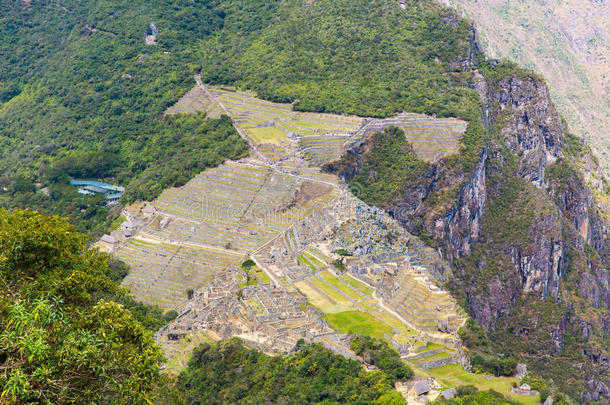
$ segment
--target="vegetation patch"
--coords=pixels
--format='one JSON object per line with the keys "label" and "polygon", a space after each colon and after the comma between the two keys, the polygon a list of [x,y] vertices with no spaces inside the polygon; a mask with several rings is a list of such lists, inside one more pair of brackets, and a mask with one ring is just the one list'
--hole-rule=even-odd
{"label": "vegetation patch", "polygon": [[264,127],[258,127],[250,128],[246,129],[246,133],[252,138],[255,143],[260,144],[266,143],[275,144],[279,143],[286,139],[286,133],[280,129],[273,126],[266,126]]}
{"label": "vegetation patch", "polygon": [[369,336],[357,336],[353,338],[350,343],[350,347],[355,353],[363,358],[369,364],[377,366],[381,370],[392,377],[396,380],[403,380],[410,379],[414,374],[412,370],[403,362],[397,352],[389,346],[386,341],[374,338]]}
{"label": "vegetation patch", "polygon": [[394,378],[382,371],[365,372],[360,363],[332,353],[318,344],[307,345],[302,340],[298,344],[296,353],[290,355],[272,357],[258,351],[245,348],[237,338],[213,344],[204,344],[195,350],[187,369],[180,374],[177,384],[187,403],[199,403],[203,401],[218,404],[273,403],[301,404],[346,403],[363,405],[368,404],[406,404],[400,393],[392,390]]}
{"label": "vegetation patch", "polygon": [[0,291],[0,342],[3,370],[0,376],[1,403],[32,403],[41,401],[60,404],[67,403],[113,402],[118,403],[143,403],[151,397],[152,391],[161,380],[159,370],[163,357],[152,336],[130,311],[118,303],[126,294],[109,276],[122,276],[124,271],[109,268],[107,255],[87,248],[85,235],[79,233],[64,219],[57,217],[45,217],[29,210],[10,212],[0,208],[0,281],[4,287]]}
{"label": "vegetation patch", "polygon": [[387,336],[393,336],[393,329],[389,326],[382,323],[370,314],[358,311],[344,311],[346,312],[333,313],[329,313],[324,316],[324,318],[332,328],[342,333],[353,334],[358,334],[373,337],[379,339],[387,340]]}

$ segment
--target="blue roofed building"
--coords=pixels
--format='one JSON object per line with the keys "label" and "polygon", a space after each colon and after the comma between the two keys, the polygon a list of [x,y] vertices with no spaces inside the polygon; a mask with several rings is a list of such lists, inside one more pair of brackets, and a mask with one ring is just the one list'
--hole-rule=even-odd
{"label": "blue roofed building", "polygon": [[78,192],[84,195],[103,194],[110,204],[111,203],[117,202],[122,196],[125,190],[124,187],[117,186],[101,182],[96,181],[82,180],[75,180],[70,180],[70,184],[78,187]]}

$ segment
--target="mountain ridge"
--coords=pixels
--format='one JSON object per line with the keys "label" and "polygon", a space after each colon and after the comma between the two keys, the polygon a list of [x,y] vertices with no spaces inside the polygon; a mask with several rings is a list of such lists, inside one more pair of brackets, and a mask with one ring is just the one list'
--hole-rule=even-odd
{"label": "mountain ridge", "polygon": [[[447,175],[442,163],[432,165],[424,176],[424,182],[407,186],[392,199],[381,204],[415,234],[424,235],[456,266],[456,280],[450,283],[453,292],[462,298],[471,315],[499,342],[506,341],[507,329],[521,330],[518,336],[528,329],[527,322],[538,323],[535,316],[518,315],[528,305],[536,306],[536,296],[541,298],[539,307],[550,306],[563,313],[562,317],[553,316],[540,323],[536,347],[531,354],[561,353],[571,328],[585,338],[581,343],[581,358],[587,358],[587,345],[599,348],[607,338],[609,300],[608,249],[608,219],[603,202],[598,202],[586,185],[583,177],[596,178],[604,185],[597,162],[586,157],[589,150],[581,141],[571,136],[553,106],[544,83],[528,73],[491,60],[483,65],[485,81],[477,86],[486,107],[487,126],[491,136],[471,174],[463,180]],[[349,183],[366,178],[367,156],[374,144],[348,151],[348,158],[327,168],[337,172]],[[582,391],[577,395],[589,399],[607,395],[608,390],[603,371],[608,357],[607,353],[589,357],[592,375],[599,373],[592,392]],[[576,303],[584,313],[588,305],[596,314],[586,321],[569,309]],[[434,196],[455,188],[455,203],[444,203]],[[594,326],[581,333],[581,322]],[[585,160],[592,171],[580,171]],[[561,385],[569,392],[573,382]],[[548,342],[551,352],[546,351],[542,341]],[[508,321],[514,312],[518,322]],[[545,366],[535,369],[545,375]],[[360,184],[356,187],[366,189],[370,184]],[[585,263],[578,257],[589,255]],[[580,293],[568,292],[573,288],[579,289]],[[520,338],[510,338],[516,345]],[[504,345],[502,350],[510,350],[510,346]]]}

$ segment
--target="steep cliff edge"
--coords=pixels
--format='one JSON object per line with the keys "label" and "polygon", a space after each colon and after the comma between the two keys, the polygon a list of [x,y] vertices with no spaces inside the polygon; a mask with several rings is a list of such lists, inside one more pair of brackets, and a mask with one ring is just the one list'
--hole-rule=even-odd
{"label": "steep cliff edge", "polygon": [[448,284],[491,338],[489,344],[466,339],[473,350],[489,355],[496,353],[514,353],[523,358],[542,375],[553,379],[575,398],[597,400],[609,398],[608,361],[608,331],[610,322],[608,233],[610,222],[607,211],[606,181],[601,176],[599,166],[581,140],[569,134],[565,124],[554,108],[543,80],[507,64],[482,61],[472,86],[480,93],[488,137],[486,145],[478,154],[478,161],[469,169],[454,164],[451,157],[433,164],[416,164],[416,160],[408,159],[412,169],[406,171],[399,190],[373,201],[368,190],[377,186],[381,176],[372,169],[378,167],[376,150],[383,141],[383,134],[374,135],[327,168],[338,173],[369,202],[388,210],[410,230],[427,240],[455,265],[455,279]]}
{"label": "steep cliff edge", "polygon": [[607,175],[610,167],[610,156],[607,135],[610,131],[610,111],[608,107],[610,92],[610,77],[607,73],[610,69],[610,49],[607,42],[610,37],[610,2],[597,0],[523,0],[519,1],[501,0],[442,0],[448,5],[454,8],[473,22],[479,33],[479,37],[487,54],[495,58],[506,58],[541,73],[546,78],[553,101],[574,132],[586,139],[601,160]]}

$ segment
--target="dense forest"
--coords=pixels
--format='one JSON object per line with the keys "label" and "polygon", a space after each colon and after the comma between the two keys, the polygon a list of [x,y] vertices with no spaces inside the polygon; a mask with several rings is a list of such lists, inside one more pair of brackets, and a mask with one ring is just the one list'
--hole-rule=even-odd
{"label": "dense forest", "polygon": [[[203,5],[177,1],[150,2],[138,1],[50,2],[46,1],[16,2],[2,0],[0,18],[3,28],[0,32],[0,186],[0,204],[9,207],[26,207],[71,217],[80,230],[98,235],[108,228],[115,212],[107,208],[104,199],[99,196],[81,196],[66,182],[69,177],[104,180],[128,188],[124,200],[153,199],[165,187],[182,184],[205,168],[217,165],[227,158],[237,158],[247,154],[247,145],[237,134],[227,116],[214,121],[202,115],[164,117],[162,112],[194,85],[195,68],[184,59],[179,51],[197,38],[204,38],[208,31],[222,26],[220,11],[209,9]],[[160,46],[147,46],[143,39],[152,21],[163,27],[159,37]],[[190,27],[183,24],[190,19]]]}
{"label": "dense forest", "polygon": [[150,331],[145,328],[138,318],[150,324],[155,315],[145,314],[138,308],[133,313],[120,303],[131,301],[126,292],[110,277],[117,273],[110,267],[107,255],[87,249],[87,236],[77,232],[67,220],[57,217],[47,217],[28,211],[9,212],[0,208],[0,361],[0,403],[144,403],[161,382],[160,367],[164,358]]}
{"label": "dense forest", "polygon": [[295,355],[271,357],[255,350],[245,348],[238,338],[213,345],[205,344],[194,351],[189,367],[179,376],[178,385],[184,392],[185,402],[189,404],[215,403],[220,404],[272,403],[295,404],[340,403],[363,404],[405,404],[404,400],[400,394],[393,390],[393,378],[381,371],[366,372],[358,361],[350,360],[326,350],[320,344],[300,345]]}

